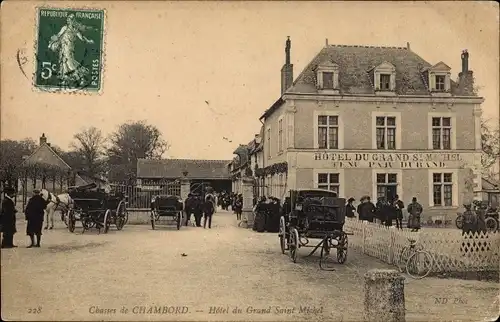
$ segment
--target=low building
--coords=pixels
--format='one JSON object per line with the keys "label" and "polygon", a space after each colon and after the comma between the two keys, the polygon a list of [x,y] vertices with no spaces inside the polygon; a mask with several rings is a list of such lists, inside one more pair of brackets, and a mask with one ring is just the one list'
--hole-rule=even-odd
{"label": "low building", "polygon": [[204,186],[209,185],[217,191],[231,191],[231,181],[227,166],[230,160],[201,160],[179,159],[165,159],[159,160],[139,159],[137,163],[137,186],[144,190],[162,191],[168,186],[176,187],[172,194],[180,194],[180,180],[189,180],[192,193],[200,193]]}
{"label": "low building", "polygon": [[455,215],[458,208],[474,197],[474,191],[481,191],[481,135],[480,122],[482,98],[476,95],[473,86],[473,73],[469,69],[469,52],[462,52],[462,69],[456,82],[451,79],[451,68],[443,62],[431,64],[410,49],[409,44],[405,47],[325,45],[293,82],[293,66],[290,61],[291,41],[286,42],[286,62],[282,69],[282,92],[280,98],[259,118],[264,124],[263,140],[265,183],[270,185],[286,183],[285,190],[297,188],[321,188],[337,191],[340,196],[359,198],[364,195],[391,200],[397,195],[407,204],[415,196],[422,205],[426,215],[441,214]]}

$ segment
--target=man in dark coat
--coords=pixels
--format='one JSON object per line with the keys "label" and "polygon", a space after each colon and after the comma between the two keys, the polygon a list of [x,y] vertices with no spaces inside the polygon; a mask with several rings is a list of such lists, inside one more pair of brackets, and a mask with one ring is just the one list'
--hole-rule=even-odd
{"label": "man in dark coat", "polygon": [[420,229],[420,225],[422,210],[422,206],[417,202],[417,198],[413,197],[411,202],[408,206],[407,210],[409,214],[408,224],[408,228],[410,228],[412,232],[418,231]]}
{"label": "man in dark coat", "polygon": [[[30,237],[31,243],[28,248],[36,247],[40,247],[41,237],[42,233],[42,229],[44,218],[44,211],[47,204],[40,194],[38,190],[33,190],[34,195],[30,198],[26,207],[25,214],[27,222],[26,234]],[[37,237],[36,244],[35,243],[34,234]]]}
{"label": "man in dark coat", "polygon": [[1,245],[1,248],[12,248],[17,247],[13,243],[14,234],[17,232],[16,227],[16,215],[17,211],[15,207],[14,197],[15,195],[15,189],[8,187],[4,189],[5,197],[2,202],[2,205],[0,214],[1,232],[3,233]]}
{"label": "man in dark coat", "polygon": [[403,212],[402,211],[404,208],[404,203],[400,200],[398,195],[396,195],[392,205],[394,208],[394,209],[396,224],[397,229],[402,229]]}
{"label": "man in dark coat", "polygon": [[354,218],[355,216],[356,209],[353,204],[353,202],[356,200],[352,197],[348,199],[346,207],[346,217],[350,218]]}
{"label": "man in dark coat", "polygon": [[188,197],[185,201],[185,205],[184,209],[186,216],[186,221],[185,226],[189,226],[188,225],[191,219],[191,215],[194,213],[193,204],[193,196],[190,192],[188,195]]}
{"label": "man in dark coat", "polygon": [[359,217],[366,221],[373,222],[376,209],[374,204],[372,203],[370,198],[368,197],[367,196],[362,204],[361,203],[358,209]]}
{"label": "man in dark coat", "polygon": [[193,196],[192,207],[195,218],[195,222],[197,227],[201,227],[201,220],[203,213],[203,203],[199,196]]}
{"label": "man in dark coat", "polygon": [[206,228],[207,220],[208,222],[208,226],[209,230],[211,228],[212,216],[215,212],[214,205],[213,197],[211,195],[207,196],[204,202],[203,206],[204,220],[203,227]]}

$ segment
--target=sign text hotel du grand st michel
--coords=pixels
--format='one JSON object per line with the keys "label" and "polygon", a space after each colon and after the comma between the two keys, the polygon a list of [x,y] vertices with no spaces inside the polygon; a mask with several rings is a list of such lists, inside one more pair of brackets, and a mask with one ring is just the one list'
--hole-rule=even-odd
{"label": "sign text hotel du grand st michel", "polygon": [[462,156],[458,153],[372,153],[333,152],[316,152],[313,156],[314,161],[331,161],[333,167],[344,168],[391,168],[408,169],[431,168],[440,168],[461,167],[463,162]]}

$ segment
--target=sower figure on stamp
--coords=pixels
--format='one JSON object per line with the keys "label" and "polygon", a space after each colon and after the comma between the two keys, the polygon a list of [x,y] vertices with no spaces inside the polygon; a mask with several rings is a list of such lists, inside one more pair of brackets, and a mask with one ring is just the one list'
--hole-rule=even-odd
{"label": "sower figure on stamp", "polygon": [[12,248],[17,247],[13,243],[14,234],[17,232],[16,227],[16,215],[17,211],[15,207],[14,197],[15,195],[15,189],[8,187],[4,189],[5,197],[2,202],[2,205],[0,214],[1,232],[3,233],[1,245],[1,248]]}
{"label": "sower figure on stamp", "polygon": [[213,215],[215,210],[214,207],[214,202],[211,195],[208,195],[204,202],[203,210],[204,216],[204,220],[203,227],[206,228],[207,220],[208,222],[208,226],[209,230],[211,228],[212,216]]}
{"label": "sower figure on stamp", "polygon": [[74,51],[75,53],[75,43],[77,39],[88,44],[93,44],[94,41],[85,37],[80,33],[88,29],[93,29],[76,21],[74,14],[70,14],[67,19],[67,24],[61,28],[57,35],[53,35],[49,44],[49,49],[59,54],[59,72],[58,76],[62,81],[63,84],[68,84],[71,82],[79,83],[79,85],[84,85],[84,77],[89,74],[89,69],[86,67],[81,65],[75,58]]}
{"label": "sower figure on stamp", "polygon": [[[40,194],[38,190],[33,190],[33,196],[29,200],[25,212],[27,223],[26,233],[30,238],[31,243],[28,248],[36,247],[40,247],[41,237],[42,233],[42,229],[44,218],[44,211],[46,207],[47,203]],[[34,238],[35,234],[37,238],[36,243]]]}

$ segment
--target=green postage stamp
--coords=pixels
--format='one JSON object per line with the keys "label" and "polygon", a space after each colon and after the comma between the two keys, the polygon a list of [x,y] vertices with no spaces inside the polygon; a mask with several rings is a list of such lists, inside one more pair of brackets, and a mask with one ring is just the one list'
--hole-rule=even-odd
{"label": "green postage stamp", "polygon": [[103,68],[104,24],[105,10],[83,9],[72,9],[38,8],[38,17],[35,67],[34,86],[42,91],[59,92],[100,92],[102,88]]}

